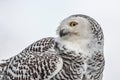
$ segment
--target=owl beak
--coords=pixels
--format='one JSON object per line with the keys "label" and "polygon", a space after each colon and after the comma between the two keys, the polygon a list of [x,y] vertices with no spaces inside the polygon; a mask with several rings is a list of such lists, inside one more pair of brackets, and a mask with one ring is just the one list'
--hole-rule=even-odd
{"label": "owl beak", "polygon": [[61,29],[59,33],[60,37],[62,37],[66,36],[69,32],[66,32],[63,28],[62,31]]}

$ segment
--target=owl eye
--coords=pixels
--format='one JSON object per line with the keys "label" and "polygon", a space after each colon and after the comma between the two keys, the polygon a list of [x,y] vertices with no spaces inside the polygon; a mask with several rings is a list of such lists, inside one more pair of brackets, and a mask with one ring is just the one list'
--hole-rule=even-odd
{"label": "owl eye", "polygon": [[74,21],[72,22],[71,22],[68,24],[72,27],[75,27],[78,23]]}

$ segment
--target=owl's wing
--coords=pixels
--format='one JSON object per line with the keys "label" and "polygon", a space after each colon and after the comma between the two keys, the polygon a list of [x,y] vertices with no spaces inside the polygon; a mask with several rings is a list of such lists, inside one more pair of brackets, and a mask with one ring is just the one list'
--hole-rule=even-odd
{"label": "owl's wing", "polygon": [[35,42],[26,48],[26,49],[28,52],[37,53],[42,53],[47,51],[55,46],[55,38],[49,37],[48,38],[44,38]]}
{"label": "owl's wing", "polygon": [[54,44],[54,39],[52,38],[45,38],[43,39],[38,41],[29,46],[25,49],[19,54],[5,61],[7,62],[0,64],[1,71],[0,76],[1,77],[0,80],[40,80],[38,79],[43,80],[48,80],[58,73],[62,68],[63,62],[61,58],[62,57],[60,57],[55,53],[58,53],[49,49],[55,49],[53,48]]}
{"label": "owl's wing", "polygon": [[44,53],[42,56],[36,55],[30,55],[29,57],[19,60],[17,60],[7,66],[9,68],[6,70],[6,74],[4,76],[5,79],[8,80],[39,80],[37,79],[44,80],[48,80],[54,76],[61,70],[63,65],[63,61],[62,61],[61,57],[60,57],[55,54],[52,54],[55,52],[48,52]]}
{"label": "owl's wing", "polygon": [[44,38],[35,42],[26,48],[21,52],[15,56],[12,57],[6,60],[3,61],[8,63],[14,60],[16,60],[20,59],[25,58],[32,54],[39,54],[40,55],[45,52],[51,50],[49,49],[54,49],[55,43],[55,39],[51,37],[47,37],[49,38]]}

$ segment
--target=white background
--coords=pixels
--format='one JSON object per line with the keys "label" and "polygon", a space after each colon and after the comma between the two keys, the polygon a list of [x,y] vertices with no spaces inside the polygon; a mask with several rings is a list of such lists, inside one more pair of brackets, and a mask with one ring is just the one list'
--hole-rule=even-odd
{"label": "white background", "polygon": [[52,36],[54,37],[56,36],[56,32],[55,32],[57,27],[61,21],[62,20],[70,15],[75,14],[84,14],[88,15],[92,17],[100,23],[103,29],[105,37],[105,44],[104,51],[106,62],[106,64],[104,72],[104,79],[102,80],[120,80],[120,45],[120,35],[120,0],[0,0],[0,60],[8,58],[17,54],[23,50],[26,47],[35,41],[40,39],[44,37]]}

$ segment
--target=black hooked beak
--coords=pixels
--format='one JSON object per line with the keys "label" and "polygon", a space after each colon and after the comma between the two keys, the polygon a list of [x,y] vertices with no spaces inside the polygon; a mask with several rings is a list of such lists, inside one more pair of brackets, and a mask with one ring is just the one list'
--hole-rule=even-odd
{"label": "black hooked beak", "polygon": [[59,33],[60,37],[62,37],[68,34],[70,32],[65,32],[65,30],[63,28],[62,31],[61,29]]}

